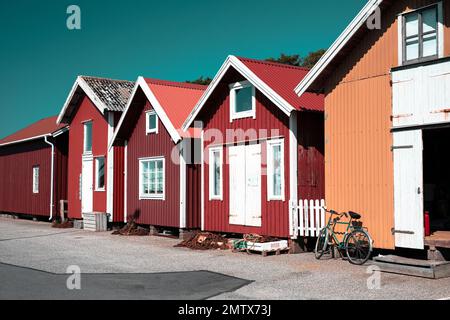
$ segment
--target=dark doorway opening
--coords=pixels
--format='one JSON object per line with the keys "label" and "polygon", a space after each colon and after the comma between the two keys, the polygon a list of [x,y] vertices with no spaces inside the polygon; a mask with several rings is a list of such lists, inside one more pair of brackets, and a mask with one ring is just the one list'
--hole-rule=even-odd
{"label": "dark doorway opening", "polygon": [[430,228],[432,233],[438,231],[450,231],[450,128],[442,128],[440,129],[433,129],[423,130],[423,158],[424,208],[426,212],[429,212],[430,220]]}

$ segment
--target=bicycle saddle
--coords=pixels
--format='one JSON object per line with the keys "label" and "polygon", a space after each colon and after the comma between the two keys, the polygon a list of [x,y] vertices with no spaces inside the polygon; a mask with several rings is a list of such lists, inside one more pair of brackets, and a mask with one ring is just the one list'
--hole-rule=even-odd
{"label": "bicycle saddle", "polygon": [[361,217],[361,215],[352,211],[349,211],[348,213],[352,219],[359,220]]}

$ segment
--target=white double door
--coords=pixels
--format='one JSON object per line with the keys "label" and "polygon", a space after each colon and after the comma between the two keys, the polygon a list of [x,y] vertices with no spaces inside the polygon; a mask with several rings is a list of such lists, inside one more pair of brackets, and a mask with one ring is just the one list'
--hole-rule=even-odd
{"label": "white double door", "polygon": [[261,144],[254,144],[252,145],[242,145],[229,147],[228,151],[229,161],[229,175],[230,197],[230,210],[229,223],[235,225],[255,226],[260,228],[261,224]]}
{"label": "white double door", "polygon": [[93,174],[94,170],[93,165],[93,157],[83,157],[82,162],[81,186],[81,201],[82,213],[92,213],[93,209]]}

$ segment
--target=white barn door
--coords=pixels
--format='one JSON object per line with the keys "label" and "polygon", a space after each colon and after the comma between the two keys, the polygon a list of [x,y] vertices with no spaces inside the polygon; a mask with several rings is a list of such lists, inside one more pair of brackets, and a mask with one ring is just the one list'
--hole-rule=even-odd
{"label": "white barn door", "polygon": [[93,170],[94,172],[93,165],[93,160],[92,156],[87,158],[83,158],[82,163],[82,188],[81,197],[82,213],[92,213],[93,209]]}
{"label": "white barn door", "polygon": [[395,243],[396,247],[419,249],[424,249],[424,228],[423,195],[423,151],[422,130],[410,130],[408,131],[394,132],[393,137],[394,144],[393,148],[394,160],[394,201],[395,223]]}
{"label": "white barn door", "polygon": [[244,187],[246,182],[245,171],[246,166],[245,157],[245,146],[233,146],[228,148],[229,164],[229,173],[230,195],[230,204],[229,223],[233,225],[245,225],[245,210],[246,206],[245,197],[245,189]]}
{"label": "white barn door", "polygon": [[247,146],[243,145],[229,147],[228,151],[229,163],[230,199],[230,208],[229,223],[233,225],[240,225],[261,227],[261,221],[261,144],[256,144]]}

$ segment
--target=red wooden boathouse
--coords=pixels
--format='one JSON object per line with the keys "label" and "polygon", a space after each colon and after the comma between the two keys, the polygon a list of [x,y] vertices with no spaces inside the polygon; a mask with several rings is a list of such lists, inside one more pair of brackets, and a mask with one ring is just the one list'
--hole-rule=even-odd
{"label": "red wooden boathouse", "polygon": [[184,121],[205,90],[206,86],[144,78],[140,77],[137,82],[131,98],[114,135],[112,147],[125,145],[126,161],[126,200],[127,220],[134,219],[137,223],[159,227],[167,227],[181,229],[195,229],[200,227],[200,165],[193,164],[193,149],[195,145],[195,139],[200,137],[192,129],[185,132],[180,129]]}
{"label": "red wooden boathouse", "polygon": [[269,62],[229,56],[183,125],[183,129],[202,126],[203,157],[202,164],[202,202],[201,213],[203,230],[218,232],[237,233],[255,233],[286,238],[294,234],[290,218],[289,201],[296,201],[300,199],[324,199],[323,125],[323,95],[308,93],[299,98],[293,90],[298,83],[298,77],[303,78],[307,74],[308,69]]}
{"label": "red wooden boathouse", "polygon": [[127,103],[134,84],[133,82],[92,77],[80,76],[76,81],[63,107],[57,120],[58,123],[66,122],[70,125],[69,146],[68,197],[68,217],[74,219],[81,219],[83,213],[91,213],[95,212],[108,213],[111,222],[123,222],[124,202],[123,180],[124,176],[124,152],[123,147],[115,147],[108,151],[108,145],[112,138],[114,130]]}
{"label": "red wooden boathouse", "polygon": [[56,116],[43,119],[1,140],[0,141],[0,212],[52,218],[59,214],[59,200],[67,200],[67,181],[68,127],[64,124],[56,125]]}

